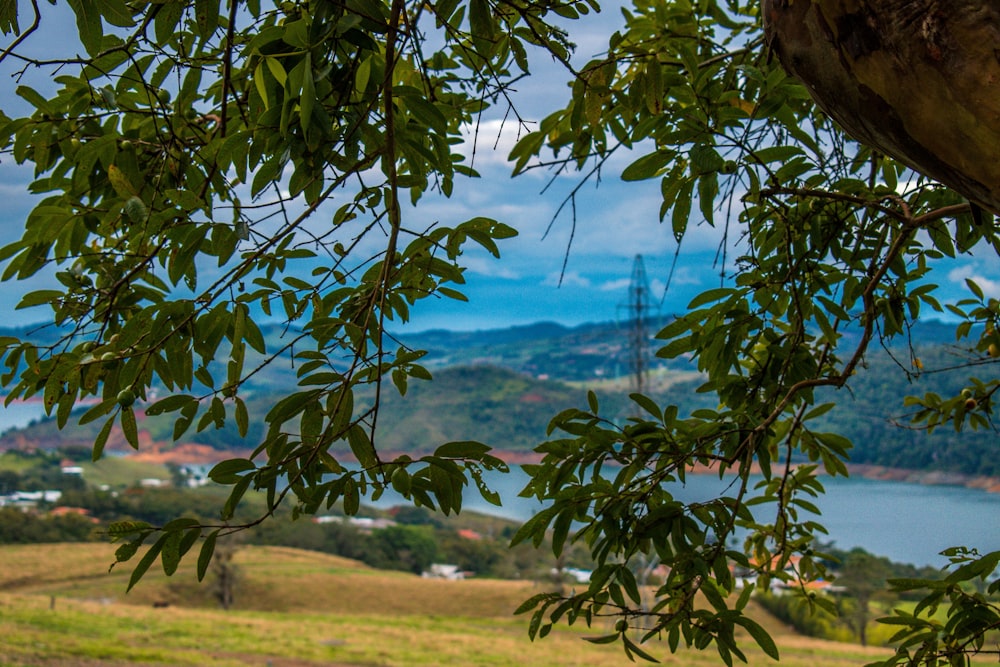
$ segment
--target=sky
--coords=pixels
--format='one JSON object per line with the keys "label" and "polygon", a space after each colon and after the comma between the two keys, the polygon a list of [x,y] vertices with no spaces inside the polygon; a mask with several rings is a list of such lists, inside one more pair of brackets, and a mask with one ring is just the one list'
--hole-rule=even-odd
{"label": "sky", "polygon": [[[716,258],[723,230],[703,223],[690,230],[678,257],[668,292],[663,290],[677,250],[669,225],[659,223],[659,182],[624,183],[617,174],[640,154],[621,153],[610,161],[599,184],[587,183],[576,198],[576,228],[567,209],[557,216],[559,205],[579,180],[571,173],[548,185],[549,174],[533,171],[513,179],[506,157],[517,137],[514,123],[503,123],[504,107],[489,111],[479,127],[474,166],[483,178],[457,181],[452,198],[426,195],[417,208],[405,212],[407,225],[454,224],[478,215],[498,219],[520,230],[517,238],[500,242],[501,261],[482,251],[473,250],[465,255],[468,303],[444,299],[428,299],[413,308],[410,331],[431,329],[480,330],[547,321],[570,325],[626,319],[629,281],[636,255],[642,255],[655,307],[663,314],[679,314],[698,292],[718,285],[732,271],[731,260],[737,254],[730,249],[727,266]],[[522,117],[535,122],[564,104],[569,93],[565,74],[558,65],[539,61],[531,78],[517,84],[514,101]],[[0,246],[15,237],[33,203],[25,188],[31,176],[5,156],[0,156]],[[964,278],[975,278],[990,296],[1000,297],[1000,269],[992,252],[970,255],[943,265],[935,278],[951,300],[965,296]],[[603,52],[610,34],[623,23],[620,12],[607,4],[604,12],[572,24],[572,39],[578,44],[575,60],[580,65]],[[9,325],[42,320],[44,313],[13,310],[22,293],[45,286],[45,279],[38,278],[0,292],[0,311]],[[9,65],[0,70],[0,108],[11,113],[19,110]],[[52,41],[44,39],[58,32],[62,41],[74,30],[71,17],[54,15],[48,32],[28,48],[51,48]],[[471,132],[465,150],[471,154]]]}

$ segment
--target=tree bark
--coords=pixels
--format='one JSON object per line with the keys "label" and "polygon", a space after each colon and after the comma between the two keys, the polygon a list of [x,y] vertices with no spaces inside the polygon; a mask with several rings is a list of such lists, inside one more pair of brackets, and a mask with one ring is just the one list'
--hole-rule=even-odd
{"label": "tree bark", "polygon": [[856,139],[953,188],[983,208],[1000,215],[1000,4],[993,0],[762,0],[766,36],[770,47],[787,71],[804,82],[819,106]]}

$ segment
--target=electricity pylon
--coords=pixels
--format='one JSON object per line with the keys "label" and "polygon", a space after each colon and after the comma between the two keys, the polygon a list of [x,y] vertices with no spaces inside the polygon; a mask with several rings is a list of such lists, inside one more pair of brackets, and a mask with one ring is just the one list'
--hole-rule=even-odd
{"label": "electricity pylon", "polygon": [[649,355],[649,337],[655,315],[642,255],[638,253],[635,257],[629,286],[628,301],[624,306],[628,312],[626,324],[628,328],[627,355],[629,363],[630,389],[634,392],[643,393],[648,385]]}

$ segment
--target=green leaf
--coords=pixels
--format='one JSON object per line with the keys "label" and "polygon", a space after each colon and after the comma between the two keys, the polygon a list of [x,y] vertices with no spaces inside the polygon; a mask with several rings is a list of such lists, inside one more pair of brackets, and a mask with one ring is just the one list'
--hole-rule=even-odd
{"label": "green leaf", "polygon": [[717,302],[730,297],[739,291],[732,288],[715,288],[703,291],[688,304],[688,309],[692,310],[711,303]]}
{"label": "green leaf", "polygon": [[545,531],[550,522],[556,514],[556,508],[551,507],[542,510],[537,513],[520,527],[511,540],[511,546],[515,546],[520,543],[530,538],[536,547],[540,545],[545,536]]}
{"label": "green leaf", "polygon": [[172,576],[176,571],[181,559],[181,540],[183,535],[181,531],[176,530],[165,532],[165,538],[161,550],[161,561],[164,573],[168,576]]}
{"label": "green leaf", "polygon": [[518,615],[529,612],[541,603],[553,597],[553,594],[549,593],[540,593],[533,596],[519,605],[513,613],[514,615]]}
{"label": "green leaf", "polygon": [[197,565],[197,578],[199,582],[203,580],[210,564],[215,548],[220,529],[216,529],[207,535],[200,550]]}
{"label": "green leaf", "polygon": [[623,170],[621,177],[623,181],[637,181],[652,178],[660,174],[661,171],[676,158],[676,153],[671,151],[660,150],[643,156],[634,161]]}
{"label": "green leaf", "polygon": [[432,103],[417,95],[408,95],[405,99],[405,103],[407,108],[416,119],[435,132],[442,135],[446,135],[448,131],[447,120],[438,108]]}
{"label": "green leaf", "polygon": [[115,552],[115,556],[116,560],[112,567],[116,564],[129,561],[137,552],[145,536],[143,537],[123,544],[118,547]]}
{"label": "green leaf", "polygon": [[103,29],[99,4],[90,0],[67,0],[67,4],[71,7],[75,14],[78,34],[85,49],[92,57],[100,53],[103,36]]}
{"label": "green leaf", "polygon": [[262,62],[257,65],[253,75],[253,81],[257,91],[266,109],[270,107],[270,102],[267,89],[267,84],[265,80],[265,63]]}
{"label": "green leaf", "polygon": [[[15,89],[16,94],[24,99],[37,109],[50,114],[54,112],[51,102],[39,93],[30,87],[22,84]],[[63,212],[61,208],[57,208],[51,212],[58,215]],[[38,207],[35,210],[36,212],[43,207]],[[31,216],[34,217],[34,210]]]}
{"label": "green leaf", "polygon": [[120,420],[123,433],[127,441],[132,448],[138,450],[139,446],[137,425],[134,411],[131,406],[121,407]]}
{"label": "green leaf", "polygon": [[984,293],[981,287],[975,281],[970,278],[966,278],[965,282],[967,286],[979,300],[984,300]]}
{"label": "green leaf", "polygon": [[126,591],[129,592],[141,579],[156,560],[160,553],[162,548],[168,537],[165,533],[155,542],[143,556],[132,572]]}
{"label": "green leaf", "polygon": [[159,7],[159,11],[156,13],[153,21],[154,25],[154,33],[158,44],[163,45],[167,43],[173,38],[177,31],[177,27],[180,22],[186,3],[178,1],[163,2]]}
{"label": "green leaf", "polygon": [[233,399],[235,404],[234,417],[239,435],[244,438],[246,437],[249,429],[249,413],[245,402],[237,396]]}
{"label": "green leaf", "polygon": [[469,18],[471,30],[473,36],[482,40],[492,40],[495,38],[496,28],[495,18],[487,0],[469,0]]}
{"label": "green leaf", "polygon": [[18,23],[17,12],[17,0],[0,0],[0,30],[4,35],[8,35],[12,33],[20,34],[20,27]]}
{"label": "green leaf", "polygon": [[300,121],[303,132],[307,133],[309,128],[316,99],[315,85],[313,77],[314,75],[312,67],[311,53],[307,52],[304,60],[303,71],[303,78],[299,102],[300,104]]}
{"label": "green leaf", "polygon": [[627,654],[631,654],[633,653],[646,661],[655,663],[659,662],[655,657],[641,648],[624,633],[621,636]]}
{"label": "green leaf", "polygon": [[249,488],[254,479],[252,475],[246,475],[238,480],[235,484],[220,513],[223,520],[227,521],[234,516],[236,509],[243,496]]}
{"label": "green leaf", "polygon": [[147,415],[153,416],[175,411],[180,410],[187,406],[193,405],[197,406],[198,402],[196,398],[192,396],[184,394],[172,394],[161,399],[146,407],[145,411]]}
{"label": "green leaf", "polygon": [[661,421],[663,418],[663,414],[656,402],[650,398],[642,394],[636,393],[631,393],[629,396],[631,400],[656,419]]}
{"label": "green leaf", "polygon": [[101,458],[115,421],[113,417],[106,420],[95,439],[92,451],[92,461],[96,462]]}
{"label": "green leaf", "polygon": [[343,503],[344,513],[348,516],[352,516],[356,515],[360,508],[360,492],[357,485],[351,477],[345,480],[343,496]]}
{"label": "green leaf", "polygon": [[393,489],[405,498],[409,497],[412,486],[410,475],[404,466],[398,466],[393,472],[391,476],[391,484]]}
{"label": "green leaf", "polygon": [[553,553],[558,558],[562,552],[566,540],[573,521],[573,514],[569,512],[565,511],[557,516],[552,525],[552,535],[551,540]]}
{"label": "green leaf", "polygon": [[95,3],[99,8],[104,18],[113,25],[120,27],[131,27],[135,25],[132,12],[124,0],[102,0]]}
{"label": "green leaf", "polygon": [[147,533],[152,527],[149,523],[142,521],[137,521],[127,520],[113,522],[108,525],[107,530],[108,535],[113,539],[117,539],[121,537],[138,533]]}
{"label": "green leaf", "polygon": [[17,310],[44,305],[49,305],[62,299],[65,295],[63,291],[59,290],[37,290],[24,294],[15,307]]}
{"label": "green leaf", "polygon": [[706,222],[712,224],[714,220],[714,208],[716,204],[716,198],[719,191],[717,174],[711,173],[698,179],[699,208]]}
{"label": "green leaf", "polygon": [[735,617],[734,621],[748,631],[748,632],[757,644],[768,656],[775,660],[780,660],[779,651],[774,641],[764,628],[753,620],[745,616],[741,615]]}
{"label": "green leaf", "polygon": [[378,459],[374,448],[367,432],[363,426],[356,424],[349,428],[347,435],[349,445],[353,454],[363,469],[371,469],[378,465]]}
{"label": "green leaf", "polygon": [[208,478],[217,483],[226,485],[235,484],[243,478],[243,474],[256,469],[256,465],[251,460],[239,458],[225,460],[217,464],[208,472]]}
{"label": "green leaf", "polygon": [[725,162],[721,156],[713,146],[702,144],[697,144],[691,148],[689,153],[692,175],[703,175],[717,172],[723,169]]}
{"label": "green leaf", "polygon": [[693,184],[693,180],[685,180],[680,187],[674,200],[672,210],[672,230],[675,238],[678,242],[682,239],[686,232],[690,216],[692,198]]}
{"label": "green leaf", "polygon": [[784,145],[782,146],[772,146],[759,149],[754,151],[754,155],[761,163],[768,164],[774,162],[786,162],[794,157],[802,154],[802,149],[797,146]]}
{"label": "green leaf", "polygon": [[443,444],[436,449],[434,453],[434,457],[477,460],[481,460],[483,456],[489,452],[492,448],[485,444],[473,441],[456,441]]}
{"label": "green leaf", "polygon": [[195,5],[195,18],[198,31],[200,37],[206,40],[211,37],[218,25],[219,19],[219,10],[220,0],[196,0]]}

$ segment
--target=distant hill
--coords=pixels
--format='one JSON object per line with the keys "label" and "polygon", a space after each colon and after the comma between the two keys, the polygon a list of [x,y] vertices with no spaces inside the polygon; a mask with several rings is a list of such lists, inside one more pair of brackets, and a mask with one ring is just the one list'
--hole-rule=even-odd
{"label": "distant hill", "polygon": [[[423,360],[434,376],[434,383],[411,381],[405,398],[392,391],[383,392],[383,410],[379,417],[378,445],[386,451],[426,452],[449,440],[477,439],[503,451],[527,452],[544,439],[549,419],[566,407],[585,407],[585,388],[594,388],[601,398],[602,413],[613,418],[623,415],[627,400],[626,328],[613,323],[566,327],[552,322],[481,332],[430,331],[399,336],[400,343],[429,352]],[[938,322],[921,322],[911,332],[915,352],[932,373],[907,378],[896,359],[908,360],[909,351],[902,347],[887,351],[875,345],[847,390],[823,390],[818,398],[839,404],[814,427],[842,433],[854,442],[851,462],[969,474],[1000,475],[1000,457],[996,456],[997,433],[989,431],[955,433],[952,428],[942,428],[930,434],[899,426],[909,421],[902,397],[933,391],[943,395],[956,395],[973,372],[963,366],[963,352],[954,346],[954,327]],[[710,397],[695,393],[701,381],[686,360],[654,361],[649,393],[663,403],[677,403],[683,414],[710,401]],[[295,366],[284,362],[270,365],[243,389],[253,414],[264,415],[281,389],[296,384]],[[0,449],[18,439],[48,446],[91,443],[101,422],[58,432],[51,422],[42,422],[0,439]],[[259,441],[265,426],[258,420],[244,440],[232,429],[190,432],[185,439],[220,449],[253,447]],[[144,425],[155,441],[168,442],[173,425],[171,419],[146,419]],[[283,327],[275,325],[263,328],[269,349],[277,349],[293,335]]]}
{"label": "distant hill", "polygon": [[[393,392],[386,393],[379,419],[378,445],[390,451],[427,450],[437,444],[457,440],[478,440],[500,450],[515,451],[529,451],[545,439],[547,425],[554,415],[568,407],[586,404],[585,391],[552,380],[540,380],[506,369],[489,366],[446,368],[436,372],[432,383],[411,383],[405,398]],[[623,405],[623,397],[619,395],[611,399],[614,405]]]}

